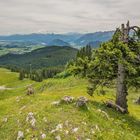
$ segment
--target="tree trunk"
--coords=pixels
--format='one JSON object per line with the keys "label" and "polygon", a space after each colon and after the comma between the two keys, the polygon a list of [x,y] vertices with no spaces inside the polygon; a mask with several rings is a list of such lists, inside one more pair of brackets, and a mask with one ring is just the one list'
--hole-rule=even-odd
{"label": "tree trunk", "polygon": [[125,80],[125,69],[123,65],[124,64],[120,64],[119,62],[118,67],[118,74],[117,87],[116,102],[117,106],[118,105],[126,110],[127,113],[128,111],[127,106],[128,108],[127,103],[127,98],[126,98],[128,94],[127,92],[127,88]]}

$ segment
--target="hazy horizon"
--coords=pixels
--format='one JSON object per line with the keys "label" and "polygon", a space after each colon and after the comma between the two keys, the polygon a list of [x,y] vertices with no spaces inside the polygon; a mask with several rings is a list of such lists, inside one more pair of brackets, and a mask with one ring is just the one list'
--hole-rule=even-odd
{"label": "hazy horizon", "polygon": [[48,34],[52,35],[50,34],[61,35],[68,35],[72,34],[70,35],[75,34],[82,34],[80,35],[84,34],[82,35],[87,34],[93,33],[104,32],[115,32],[112,30],[108,31],[103,31],[89,32],[80,32],[82,33],[78,32],[66,32],[60,33],[48,32],[44,33],[46,32],[39,32],[41,33],[37,32],[25,33],[20,33],[6,34],[0,34],[0,36],[6,36],[19,35],[28,35],[37,34],[41,34],[48,35],[46,34],[50,35]]}
{"label": "hazy horizon", "polygon": [[0,35],[24,34],[39,33],[55,33],[60,34],[72,32],[83,33],[90,33],[100,31],[111,31],[116,29],[120,24],[125,23],[129,20],[131,25],[140,25],[140,17],[139,10],[140,0],[46,0],[42,1],[34,0],[1,0],[0,3]]}

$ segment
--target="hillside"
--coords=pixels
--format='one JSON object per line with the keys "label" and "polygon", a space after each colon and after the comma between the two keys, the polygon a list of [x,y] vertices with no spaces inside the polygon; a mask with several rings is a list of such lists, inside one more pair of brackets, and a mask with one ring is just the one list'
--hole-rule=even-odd
{"label": "hillside", "polygon": [[70,46],[70,44],[66,42],[62,41],[64,40],[57,39],[55,39],[53,40],[46,45],[51,46]]}
{"label": "hillside", "polygon": [[[50,79],[46,80],[41,83],[30,81],[26,79],[22,81],[18,80],[18,73],[12,73],[5,69],[0,69],[0,86],[5,86],[6,90],[0,90],[0,136],[1,140],[13,140],[17,138],[19,132],[23,133],[25,139],[40,139],[44,136],[46,140],[52,140],[58,138],[64,140],[79,140],[77,139],[86,140],[139,140],[140,136],[140,107],[132,102],[139,94],[131,90],[128,97],[129,109],[130,114],[123,115],[109,108],[105,107],[103,101],[110,99],[114,99],[114,89],[108,89],[107,95],[101,95],[95,94],[92,98],[87,95],[86,91],[87,81],[84,79],[80,79],[71,77],[64,79]],[[89,101],[87,104],[88,109],[77,108],[74,104],[61,104],[57,106],[53,105],[54,101],[58,101],[66,95],[72,96],[75,98],[82,96],[88,97]],[[35,94],[30,96],[26,96],[26,87],[31,83],[35,89]],[[33,128],[27,118],[29,114],[33,113],[34,121],[34,126]]]}
{"label": "hillside", "polygon": [[39,49],[33,51],[28,53],[19,55],[20,54],[9,54],[0,57],[0,65],[3,66],[15,66],[23,68],[29,68],[31,63],[32,67],[33,68],[37,68],[35,69],[46,67],[55,66],[59,66],[64,65],[70,60],[74,58],[75,58],[76,52],[77,54],[77,49],[76,49],[69,47],[64,47],[52,46],[50,47],[46,47]]}
{"label": "hillside", "polygon": [[82,36],[78,39],[75,41],[75,45],[76,44],[80,46],[82,46],[80,45],[84,46],[89,43],[91,42],[95,42],[98,41],[103,42],[107,41],[111,39],[113,34],[114,34],[114,31],[105,31],[107,32],[103,32],[89,33]]}

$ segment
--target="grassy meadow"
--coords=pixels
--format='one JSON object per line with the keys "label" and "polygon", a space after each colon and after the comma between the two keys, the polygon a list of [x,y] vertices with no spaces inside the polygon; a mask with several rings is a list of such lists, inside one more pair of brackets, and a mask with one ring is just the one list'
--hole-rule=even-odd
{"label": "grassy meadow", "polygon": [[[41,134],[46,134],[44,139],[49,140],[67,140],[140,140],[140,106],[133,103],[133,101],[138,97],[139,91],[137,93],[133,88],[129,92],[128,100],[129,108],[129,114],[124,115],[109,108],[104,105],[103,101],[110,100],[115,98],[115,88],[107,89],[107,93],[104,95],[99,95],[96,93],[92,98],[86,93],[87,81],[86,79],[81,79],[77,77],[69,77],[65,79],[49,79],[39,83],[37,82],[26,79],[22,81],[18,80],[18,73],[13,73],[8,70],[0,68],[0,86],[4,86],[9,89],[0,90],[0,140],[17,140],[18,131],[23,131],[25,140],[39,140],[43,139]],[[52,105],[53,101],[58,101],[66,95],[72,96],[76,99],[81,96],[86,96],[89,100],[87,107],[89,108],[77,108],[74,103],[68,104]],[[35,123],[35,127],[32,127],[26,120],[27,116],[29,112],[33,113],[36,121]],[[32,84],[35,90],[35,94],[30,96],[26,95],[27,86]]]}

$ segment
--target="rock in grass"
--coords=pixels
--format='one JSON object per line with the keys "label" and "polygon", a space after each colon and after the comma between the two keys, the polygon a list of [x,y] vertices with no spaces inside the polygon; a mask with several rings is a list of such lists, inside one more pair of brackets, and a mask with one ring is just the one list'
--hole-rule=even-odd
{"label": "rock in grass", "polygon": [[46,139],[46,134],[42,133],[41,135],[41,139]]}
{"label": "rock in grass", "polygon": [[51,133],[52,134],[56,132],[58,130],[55,129],[51,130],[50,134]]}
{"label": "rock in grass", "polygon": [[30,123],[32,127],[35,127],[36,119],[35,118],[31,120]]}
{"label": "rock in grass", "polygon": [[74,101],[74,97],[68,96],[64,96],[61,100],[61,102],[68,103],[72,103]]}
{"label": "rock in grass", "polygon": [[98,131],[100,131],[99,127],[97,126],[99,125],[95,125],[95,129]]}
{"label": "rock in grass", "polygon": [[58,131],[62,131],[63,125],[64,124],[58,124],[55,129],[51,130],[50,134],[51,133],[54,133]]}
{"label": "rock in grass", "polygon": [[87,98],[82,96],[83,97],[79,97],[77,100],[76,105],[78,107],[82,107],[87,106],[88,99]]}
{"label": "rock in grass", "polygon": [[140,105],[140,96],[135,102],[136,104]]}
{"label": "rock in grass", "polygon": [[95,134],[95,132],[93,128],[91,130],[91,134]]}
{"label": "rock in grass", "polygon": [[55,105],[56,106],[60,105],[60,101],[55,101],[51,103],[51,105]]}
{"label": "rock in grass", "polygon": [[34,127],[35,127],[36,120],[33,113],[32,112],[28,113],[28,114],[26,118],[26,122],[29,122],[33,128]]}
{"label": "rock in grass", "polygon": [[8,120],[8,118],[3,118],[3,122],[5,122],[5,124]]}
{"label": "rock in grass", "polygon": [[61,137],[59,135],[55,137],[55,140],[61,140]]}
{"label": "rock in grass", "polygon": [[77,132],[79,128],[76,128],[72,129],[72,132],[75,133]]}
{"label": "rock in grass", "polygon": [[62,130],[63,126],[63,124],[59,124],[56,126],[56,130]]}
{"label": "rock in grass", "polygon": [[25,139],[24,138],[24,133],[22,131],[18,131],[17,140]]}

